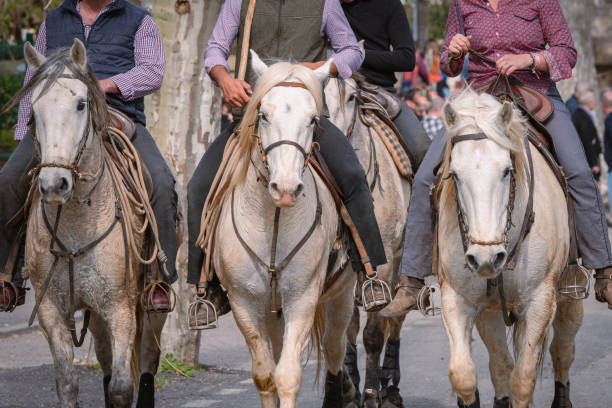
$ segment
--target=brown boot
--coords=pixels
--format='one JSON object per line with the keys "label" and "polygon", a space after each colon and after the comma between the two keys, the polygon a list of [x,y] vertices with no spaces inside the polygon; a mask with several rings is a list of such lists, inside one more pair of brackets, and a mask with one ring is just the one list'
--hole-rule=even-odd
{"label": "brown boot", "polygon": [[417,304],[417,297],[419,292],[424,286],[424,281],[425,280],[406,276],[400,276],[400,281],[395,296],[390,304],[379,313],[383,317],[390,318],[399,317],[416,308]]}
{"label": "brown boot", "polygon": [[213,280],[202,285],[197,285],[196,289],[198,293],[195,301],[189,306],[189,325],[191,330],[214,329],[218,327],[217,321],[218,317],[227,313],[231,310],[228,297],[217,278],[215,277]]}
{"label": "brown boot", "polygon": [[596,280],[594,285],[595,297],[597,301],[608,304],[608,308],[612,310],[612,267],[608,267],[608,268],[596,270],[596,272],[594,276]]}

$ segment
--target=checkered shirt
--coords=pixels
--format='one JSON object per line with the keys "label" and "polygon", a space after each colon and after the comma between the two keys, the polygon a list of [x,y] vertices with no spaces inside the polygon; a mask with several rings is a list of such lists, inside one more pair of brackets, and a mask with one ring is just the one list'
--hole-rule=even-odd
{"label": "checkered shirt", "polygon": [[421,123],[430,139],[433,139],[434,137],[440,130],[445,129],[445,125],[441,119],[437,117],[429,115],[426,115],[422,118]]}

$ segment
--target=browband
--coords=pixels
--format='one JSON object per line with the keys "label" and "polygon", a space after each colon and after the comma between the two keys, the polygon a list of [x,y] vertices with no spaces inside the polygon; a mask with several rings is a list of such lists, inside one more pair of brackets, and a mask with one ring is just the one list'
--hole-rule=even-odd
{"label": "browband", "polygon": [[484,133],[480,132],[482,133],[477,133],[460,135],[456,135],[451,138],[451,144],[454,145],[457,143],[464,141],[468,141],[473,140],[473,141],[487,139],[487,137]]}

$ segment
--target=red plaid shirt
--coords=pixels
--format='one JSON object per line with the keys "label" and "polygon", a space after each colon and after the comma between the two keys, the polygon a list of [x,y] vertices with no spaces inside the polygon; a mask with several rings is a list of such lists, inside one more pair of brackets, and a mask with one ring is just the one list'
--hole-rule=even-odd
{"label": "red plaid shirt", "polygon": [[[454,35],[461,32],[459,21],[453,1],[458,3],[465,34],[473,36],[470,43],[474,50],[494,60],[498,59],[506,54],[523,54],[531,52],[539,54],[546,60],[550,73],[540,72],[535,75],[529,71],[520,71],[513,74],[523,82],[545,93],[552,83],[571,77],[577,56],[571,35],[561,9],[557,0],[499,0],[498,10],[494,11],[487,0],[452,0],[446,27],[446,40],[441,53],[441,69],[448,77],[460,74],[461,66],[454,72],[449,65],[448,47]],[[497,75],[496,68],[472,56],[468,64],[468,82],[474,87],[478,87],[494,79]]]}

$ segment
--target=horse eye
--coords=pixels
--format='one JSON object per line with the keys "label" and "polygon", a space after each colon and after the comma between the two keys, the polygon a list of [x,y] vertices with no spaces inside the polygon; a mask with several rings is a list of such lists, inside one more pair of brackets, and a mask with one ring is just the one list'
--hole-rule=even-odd
{"label": "horse eye", "polygon": [[78,102],[77,107],[77,111],[82,111],[84,110],[86,106],[86,102],[82,100]]}
{"label": "horse eye", "polygon": [[348,102],[352,102],[356,97],[356,95],[357,94],[354,93],[350,94],[350,95],[348,99]]}
{"label": "horse eye", "polygon": [[508,177],[514,169],[512,168],[514,167],[509,167],[505,169],[503,175],[504,178]]}
{"label": "horse eye", "polygon": [[266,113],[260,112],[259,115],[259,119],[265,122],[268,122],[268,119],[266,115],[264,114]]}

